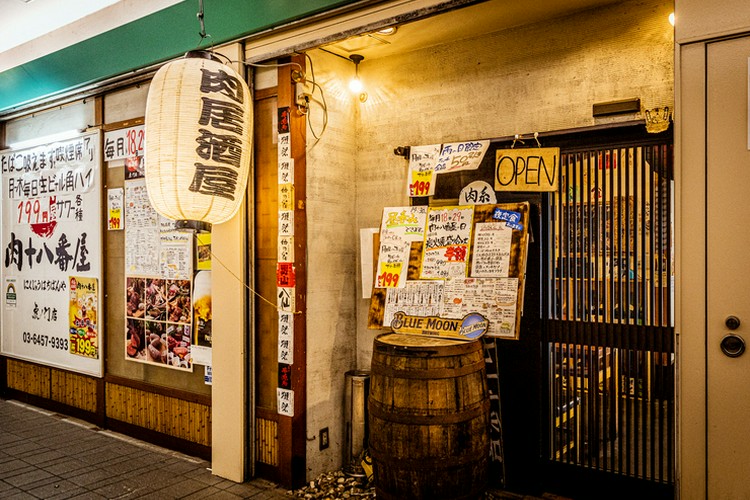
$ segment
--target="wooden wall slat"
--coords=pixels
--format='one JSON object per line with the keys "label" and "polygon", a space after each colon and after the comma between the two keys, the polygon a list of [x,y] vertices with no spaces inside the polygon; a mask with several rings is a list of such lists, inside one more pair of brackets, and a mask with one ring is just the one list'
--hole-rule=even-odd
{"label": "wooden wall slat", "polygon": [[7,367],[8,388],[20,391],[33,395],[45,398],[50,398],[50,368],[26,363],[8,358]]}
{"label": "wooden wall slat", "polygon": [[95,379],[56,369],[51,369],[51,388],[50,399],[57,402],[93,413],[97,413],[97,384]]}
{"label": "wooden wall slat", "polygon": [[166,440],[173,438],[200,446],[199,452],[204,455],[210,453],[211,439],[211,413],[210,398],[181,392],[175,397],[166,394],[158,387],[153,387],[143,384],[142,388],[129,386],[134,382],[128,380],[125,385],[14,359],[2,357],[2,378],[7,381],[8,390],[17,391],[19,396],[27,395],[38,399],[35,404],[58,411],[68,412],[85,419],[93,418],[98,425],[104,425],[107,418],[114,427],[118,422],[131,426],[127,431],[138,438],[138,428],[144,429],[144,439],[159,441],[157,433],[165,435]]}
{"label": "wooden wall slat", "polygon": [[210,406],[195,402],[187,401],[130,387],[126,387],[111,383],[106,383],[106,398],[107,418],[116,420],[205,446],[211,446],[210,414],[211,410]]}
{"label": "wooden wall slat", "polygon": [[256,457],[258,462],[264,463],[273,466],[278,466],[278,427],[277,422],[258,417],[256,419]]}

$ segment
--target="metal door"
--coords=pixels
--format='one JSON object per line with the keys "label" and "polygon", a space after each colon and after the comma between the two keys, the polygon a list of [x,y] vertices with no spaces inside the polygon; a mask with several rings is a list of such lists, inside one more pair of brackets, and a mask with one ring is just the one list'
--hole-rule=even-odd
{"label": "metal door", "polygon": [[743,341],[750,341],[750,231],[747,224],[750,219],[750,155],[748,140],[748,59],[750,55],[750,37],[708,44],[707,55],[707,207],[705,217],[707,236],[707,437],[708,489],[711,498],[749,498],[748,481],[750,474],[750,433],[747,428],[750,417],[750,355],[742,354]]}

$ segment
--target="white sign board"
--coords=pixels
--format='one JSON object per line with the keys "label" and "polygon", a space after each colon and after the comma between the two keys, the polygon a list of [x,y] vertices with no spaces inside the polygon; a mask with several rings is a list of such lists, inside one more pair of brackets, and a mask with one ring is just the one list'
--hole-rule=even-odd
{"label": "white sign board", "polygon": [[98,132],[84,134],[72,139],[21,150],[0,151],[0,165],[2,173],[2,246],[4,250],[2,271],[3,299],[0,350],[4,355],[95,376],[103,376],[103,351],[100,319],[102,262],[101,257],[102,225],[100,136]]}
{"label": "white sign board", "polygon": [[104,157],[106,161],[110,161],[124,159],[136,156],[143,156],[145,141],[145,128],[142,124],[138,126],[106,132],[104,136]]}

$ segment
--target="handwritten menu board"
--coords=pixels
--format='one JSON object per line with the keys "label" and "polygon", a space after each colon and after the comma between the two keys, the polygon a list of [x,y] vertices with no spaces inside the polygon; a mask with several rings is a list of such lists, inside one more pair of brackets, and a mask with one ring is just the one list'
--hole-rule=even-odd
{"label": "handwritten menu board", "polygon": [[470,313],[479,312],[489,320],[489,329],[487,335],[495,337],[515,337],[515,329],[519,278],[452,278],[445,281],[441,313],[441,317],[459,319]]}
{"label": "handwritten menu board", "polygon": [[386,299],[383,323],[390,326],[394,314],[397,312],[403,312],[408,315],[428,317],[429,316],[439,316],[442,304],[443,296],[443,280],[415,280],[406,282],[406,286],[401,289],[388,289],[386,295]]}
{"label": "handwritten menu board", "polygon": [[476,224],[473,250],[474,254],[472,261],[471,276],[476,277],[508,277],[511,245],[512,241],[513,229],[500,222],[481,222]]}
{"label": "handwritten menu board", "polygon": [[420,278],[425,279],[446,278],[452,276],[465,276],[467,259],[471,235],[474,206],[455,206],[453,207],[430,208],[427,215],[427,224],[425,233]]}
{"label": "handwritten menu board", "polygon": [[409,173],[407,187],[407,193],[409,197],[431,196],[435,194],[436,175],[443,173],[448,173],[466,170],[474,170],[478,169],[488,149],[490,140],[479,140],[442,144],[418,146],[411,146],[409,156]]}
{"label": "handwritten menu board", "polygon": [[[426,213],[424,238],[409,243],[407,264],[402,265],[399,280],[403,285],[398,291],[375,280],[368,317],[368,327],[372,329],[388,328],[395,312],[402,312],[416,316],[437,316],[447,318],[460,318],[472,312],[479,312],[490,320],[489,337],[518,339],[523,300],[526,249],[528,242],[529,202],[485,205],[438,207],[430,207]],[[382,272],[379,263],[376,272]],[[402,210],[390,208],[390,212]]]}
{"label": "handwritten menu board", "polygon": [[376,281],[376,286],[386,288],[404,288],[405,282],[402,276],[408,263],[411,242],[423,240],[427,210],[426,206],[416,206],[412,207],[388,207],[384,209],[380,232],[380,240]]}
{"label": "handwritten menu board", "polygon": [[441,145],[429,145],[427,146],[413,146],[410,151],[409,158],[409,180],[407,188],[407,195],[411,197],[420,196],[430,196],[434,195],[435,189],[435,166],[441,150]]}

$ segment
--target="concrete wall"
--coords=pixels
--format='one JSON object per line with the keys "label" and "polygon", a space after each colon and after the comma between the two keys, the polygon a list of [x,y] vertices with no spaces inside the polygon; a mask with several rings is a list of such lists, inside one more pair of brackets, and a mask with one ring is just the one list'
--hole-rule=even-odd
{"label": "concrete wall", "polygon": [[[355,368],[356,321],[355,316],[355,271],[357,231],[355,221],[357,148],[356,131],[357,109],[350,94],[338,91],[341,75],[353,71],[353,63],[321,51],[314,51],[312,55],[315,80],[325,91],[329,122],[323,133],[324,115],[318,102],[311,105],[307,135],[308,290],[307,301],[307,431],[308,439],[307,458],[308,478],[316,478],[320,473],[340,468],[343,452],[343,409],[345,372]],[[329,428],[329,448],[320,452],[318,439],[319,429]],[[314,90],[313,99],[320,101],[320,90]],[[317,143],[313,133],[322,139]],[[308,77],[312,74],[308,66]]]}
{"label": "concrete wall", "polygon": [[[447,45],[442,45],[383,59],[367,60],[361,63],[359,73],[369,90],[369,100],[359,107],[360,117],[357,123],[357,181],[356,228],[378,227],[383,206],[406,205],[406,161],[392,153],[393,147],[508,136],[599,124],[592,116],[592,103],[640,97],[643,109],[673,105],[673,28],[667,21],[673,5],[670,1],[638,0],[589,11],[566,17]],[[369,301],[357,298],[357,364],[360,369],[369,369],[373,339],[376,332],[366,328]],[[642,118],[639,114],[624,116],[617,119]]]}

